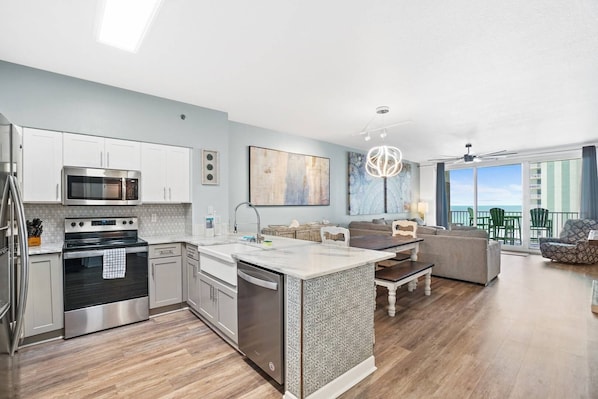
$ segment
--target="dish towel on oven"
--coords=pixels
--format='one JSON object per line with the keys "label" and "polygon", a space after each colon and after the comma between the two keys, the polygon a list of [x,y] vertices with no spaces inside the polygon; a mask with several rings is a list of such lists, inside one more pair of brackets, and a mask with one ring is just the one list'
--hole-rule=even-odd
{"label": "dish towel on oven", "polygon": [[117,248],[115,249],[108,249],[104,251],[103,262],[103,273],[102,278],[107,279],[124,278],[126,271],[126,255],[125,248]]}

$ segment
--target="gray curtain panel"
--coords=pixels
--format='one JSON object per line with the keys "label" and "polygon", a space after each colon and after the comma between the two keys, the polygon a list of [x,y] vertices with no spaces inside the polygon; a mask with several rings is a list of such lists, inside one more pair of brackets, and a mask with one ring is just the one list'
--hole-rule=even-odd
{"label": "gray curtain panel", "polygon": [[596,146],[587,146],[582,148],[582,172],[580,213],[582,218],[598,220],[598,174],[597,169]]}
{"label": "gray curtain panel", "polygon": [[441,226],[448,228],[448,203],[446,189],[445,167],[445,163],[437,163],[436,195],[436,225]]}

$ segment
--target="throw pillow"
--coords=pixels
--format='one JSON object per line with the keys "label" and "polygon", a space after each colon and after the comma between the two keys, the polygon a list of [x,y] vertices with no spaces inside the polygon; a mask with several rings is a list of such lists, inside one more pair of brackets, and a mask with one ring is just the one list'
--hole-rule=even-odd
{"label": "throw pillow", "polygon": [[384,218],[380,218],[378,219],[373,219],[372,222],[374,224],[385,224],[385,222]]}

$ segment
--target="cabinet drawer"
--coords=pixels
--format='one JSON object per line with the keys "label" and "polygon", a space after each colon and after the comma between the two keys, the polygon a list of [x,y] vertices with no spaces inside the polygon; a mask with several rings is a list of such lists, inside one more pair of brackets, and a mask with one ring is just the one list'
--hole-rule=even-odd
{"label": "cabinet drawer", "polygon": [[175,243],[171,244],[149,245],[149,257],[150,259],[166,257],[179,256],[181,255],[181,243]]}
{"label": "cabinet drawer", "polygon": [[186,247],[186,257],[189,259],[197,260],[198,262],[199,258],[198,247],[194,245],[187,244]]}

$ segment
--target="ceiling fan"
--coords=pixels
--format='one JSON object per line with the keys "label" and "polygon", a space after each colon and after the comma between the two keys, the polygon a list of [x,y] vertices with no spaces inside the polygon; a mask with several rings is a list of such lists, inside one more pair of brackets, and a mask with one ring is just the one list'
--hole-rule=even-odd
{"label": "ceiling fan", "polygon": [[472,145],[471,143],[467,143],[465,146],[467,150],[467,153],[457,157],[447,157],[431,159],[427,161],[454,161],[454,163],[463,163],[480,162],[483,160],[493,160],[501,158],[510,155],[516,154],[516,152],[510,152],[506,150],[502,150],[483,154],[474,154],[470,152]]}

